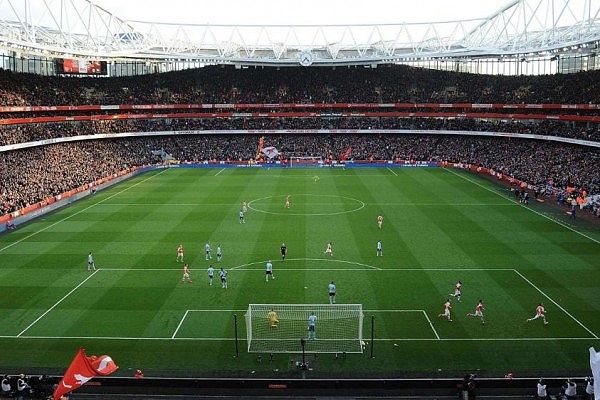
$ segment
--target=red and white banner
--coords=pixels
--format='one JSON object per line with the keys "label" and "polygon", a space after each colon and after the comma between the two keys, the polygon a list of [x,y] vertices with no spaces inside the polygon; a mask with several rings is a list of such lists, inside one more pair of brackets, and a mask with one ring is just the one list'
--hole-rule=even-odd
{"label": "red and white banner", "polygon": [[53,395],[54,400],[58,400],[64,395],[80,387],[97,375],[108,375],[116,371],[118,367],[110,357],[106,355],[98,356],[86,356],[85,351],[82,347],[78,352],[68,368]]}
{"label": "red and white banner", "polygon": [[272,159],[276,157],[279,153],[279,152],[276,147],[270,146],[262,149],[262,153],[266,155],[269,159]]}

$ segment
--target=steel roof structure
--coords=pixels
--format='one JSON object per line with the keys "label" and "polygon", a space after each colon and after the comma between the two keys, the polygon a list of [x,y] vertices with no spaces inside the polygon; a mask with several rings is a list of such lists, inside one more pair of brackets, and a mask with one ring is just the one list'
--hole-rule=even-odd
{"label": "steel roof structure", "polygon": [[386,63],[437,58],[469,58],[543,54],[595,47],[600,41],[600,0],[514,0],[486,18],[452,21],[371,25],[220,25],[182,24],[124,20],[95,4],[93,0],[0,0],[0,48],[22,54],[108,60],[182,60],[216,64],[327,65],[352,65]]}

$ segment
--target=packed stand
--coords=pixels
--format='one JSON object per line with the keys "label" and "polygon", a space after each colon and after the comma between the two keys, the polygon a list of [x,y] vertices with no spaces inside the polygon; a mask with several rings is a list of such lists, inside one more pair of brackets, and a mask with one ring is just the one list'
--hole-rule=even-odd
{"label": "packed stand", "polygon": [[[265,136],[265,146],[277,146],[283,161],[292,156],[307,156],[338,160],[345,154],[349,160],[398,160],[447,161],[474,164],[500,171],[534,185],[545,186],[551,180],[555,187],[573,186],[585,190],[590,195],[600,194],[600,150],[588,147],[530,140],[484,137],[462,137],[438,135],[377,135],[373,134],[355,135],[327,134],[309,135],[288,134]],[[168,137],[164,136],[64,143],[0,153],[0,170],[5,171],[0,186],[0,214],[11,212],[44,199],[81,186],[129,167],[161,162],[151,151],[162,149],[176,160],[187,162],[247,161],[256,157],[259,135],[187,135]],[[593,212],[600,216],[596,207]]]}
{"label": "packed stand", "polygon": [[129,132],[185,131],[194,130],[252,130],[303,129],[402,129],[425,130],[481,131],[557,136],[594,141],[600,141],[600,126],[595,124],[590,125],[547,121],[541,121],[529,123],[493,121],[466,119],[416,118],[374,118],[353,117],[349,118],[269,118],[183,119],[123,120],[112,120],[12,125],[0,125],[0,146],[56,138],[100,134],[109,134]]}
{"label": "packed stand", "polygon": [[352,67],[268,68],[236,69],[232,66],[211,66],[198,69],[140,76],[109,78],[81,78],[19,74],[0,69],[0,105],[22,106],[37,105],[134,104],[195,103],[288,103],[437,102],[498,103],[600,103],[600,71],[590,71],[573,74],[560,74],[540,76],[495,76],[423,69],[400,65],[382,65],[375,68]]}

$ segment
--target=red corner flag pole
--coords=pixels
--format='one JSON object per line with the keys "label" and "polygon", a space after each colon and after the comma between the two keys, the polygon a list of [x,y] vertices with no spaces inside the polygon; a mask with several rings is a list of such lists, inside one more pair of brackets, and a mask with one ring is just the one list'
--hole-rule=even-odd
{"label": "red corner flag pole", "polygon": [[97,375],[109,375],[119,368],[114,362],[111,357],[105,355],[97,357],[95,356],[86,356],[84,348],[80,348],[64,375],[53,395],[54,400],[58,400],[64,395],[80,387]]}

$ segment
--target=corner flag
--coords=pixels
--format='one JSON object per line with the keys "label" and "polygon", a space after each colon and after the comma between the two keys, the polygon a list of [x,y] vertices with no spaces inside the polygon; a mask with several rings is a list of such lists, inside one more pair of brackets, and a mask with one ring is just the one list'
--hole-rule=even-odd
{"label": "corner flag", "polygon": [[86,356],[84,348],[80,348],[63,377],[53,395],[54,400],[58,400],[64,395],[80,387],[97,375],[108,375],[116,371],[118,367],[110,357],[106,355],[98,356]]}

